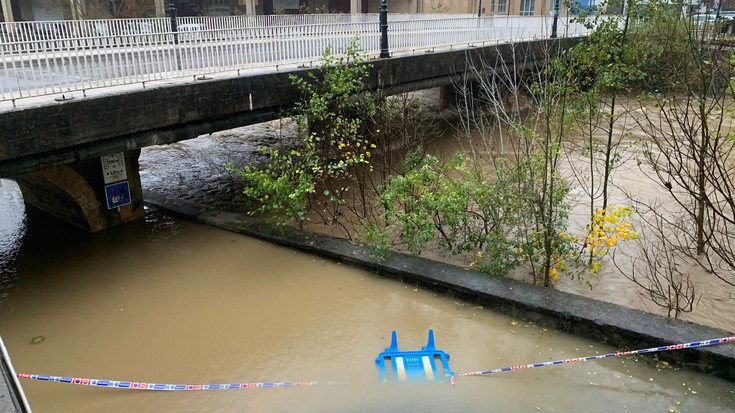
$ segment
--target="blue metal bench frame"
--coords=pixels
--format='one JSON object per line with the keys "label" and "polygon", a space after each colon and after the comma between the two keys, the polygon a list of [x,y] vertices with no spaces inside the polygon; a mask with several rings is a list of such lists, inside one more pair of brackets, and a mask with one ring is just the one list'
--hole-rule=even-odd
{"label": "blue metal bench frame", "polygon": [[454,374],[450,369],[448,361],[451,356],[442,350],[437,350],[435,346],[433,330],[429,330],[428,343],[419,351],[400,351],[398,348],[396,331],[392,331],[391,345],[376,358],[375,362],[379,369],[379,381],[384,382],[421,382],[448,381]]}

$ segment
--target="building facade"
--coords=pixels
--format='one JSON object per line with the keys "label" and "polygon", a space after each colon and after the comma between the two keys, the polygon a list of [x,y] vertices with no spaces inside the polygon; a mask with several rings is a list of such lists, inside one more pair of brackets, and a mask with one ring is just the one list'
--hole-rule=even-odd
{"label": "building facade", "polygon": [[[165,16],[169,3],[173,3],[176,7],[179,16],[256,14],[301,13],[378,13],[380,0],[117,0],[112,8],[106,0],[0,0],[3,21],[56,20],[108,18],[157,17]],[[549,15],[554,6],[554,0],[388,0],[389,13],[460,13],[481,14],[486,16],[499,15]],[[583,0],[584,4],[596,0]]]}

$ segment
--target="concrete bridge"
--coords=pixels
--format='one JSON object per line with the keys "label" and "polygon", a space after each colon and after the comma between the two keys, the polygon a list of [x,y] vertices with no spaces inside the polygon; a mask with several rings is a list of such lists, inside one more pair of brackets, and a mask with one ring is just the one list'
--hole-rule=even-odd
{"label": "concrete bridge", "polygon": [[[96,79],[104,85],[79,88],[73,85],[60,89],[55,85],[32,84],[27,90],[14,94],[6,91],[0,104],[0,178],[14,178],[21,187],[25,201],[83,228],[93,232],[143,217],[142,192],[138,170],[140,148],[194,138],[200,135],[276,119],[299,98],[289,79],[290,74],[304,75],[318,59],[301,62],[287,59],[270,67],[251,67],[235,70],[217,65],[221,58],[211,54],[212,67],[203,67],[193,75],[188,69],[177,69],[190,77],[174,76],[166,71],[147,70],[147,80],[121,81],[119,85],[103,84],[112,81],[104,76]],[[555,39],[530,39],[482,40],[473,29],[474,41],[436,47],[427,41],[428,47],[406,50],[391,48],[391,58],[371,58],[367,88],[386,95],[436,87],[449,87],[466,73],[468,62],[483,63],[485,70],[491,72],[502,65],[526,66],[544,64],[549,47],[569,47],[578,37]],[[144,66],[149,63],[140,57],[154,49],[156,59],[171,52],[185,53],[209,53],[217,47],[224,57],[233,50],[222,37],[202,34],[194,44],[146,44],[131,50],[129,43],[116,43],[111,46],[80,47],[62,52],[80,54],[77,63],[87,60],[100,67],[106,61],[99,56],[137,57],[138,64]],[[33,51],[4,53],[0,64],[22,68],[24,74],[37,68],[67,67],[62,76],[73,77],[72,69],[62,64],[22,65],[44,53],[52,60],[65,59],[55,56],[56,51]],[[275,46],[292,47],[278,39],[271,39],[274,45],[258,46],[279,56]],[[91,50],[99,55],[95,59],[86,59]],[[91,85],[93,81],[83,80],[81,85]],[[546,18],[537,19],[539,23],[548,22]],[[432,32],[422,34],[432,39]],[[374,49],[367,52],[375,57]]]}

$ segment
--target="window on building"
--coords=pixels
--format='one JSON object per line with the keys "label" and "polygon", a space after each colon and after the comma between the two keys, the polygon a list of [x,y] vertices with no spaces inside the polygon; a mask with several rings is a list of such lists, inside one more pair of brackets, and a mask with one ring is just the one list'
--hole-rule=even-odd
{"label": "window on building", "polygon": [[507,0],[497,0],[497,8],[496,13],[499,15],[507,14]]}
{"label": "window on building", "polygon": [[523,16],[530,16],[534,15],[535,5],[535,0],[521,0],[520,15]]}
{"label": "window on building", "polygon": [[229,0],[210,0],[209,7],[208,11],[210,15],[229,15]]}

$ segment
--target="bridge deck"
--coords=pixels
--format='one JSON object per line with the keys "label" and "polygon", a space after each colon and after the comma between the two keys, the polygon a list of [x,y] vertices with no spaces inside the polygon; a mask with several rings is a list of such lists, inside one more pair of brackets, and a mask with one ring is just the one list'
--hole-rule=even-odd
{"label": "bridge deck", "polygon": [[[75,99],[56,101],[61,95],[34,97],[0,104],[0,126],[4,139],[0,140],[0,177],[12,176],[43,168],[140,148],[194,138],[200,135],[274,119],[281,116],[299,97],[289,78],[291,74],[305,75],[309,69],[294,64],[276,69],[258,69],[209,75],[204,81],[190,77],[69,93]],[[485,70],[494,71],[497,65],[522,66],[544,63],[551,47],[567,48],[578,39],[546,39],[463,49],[451,48],[437,49],[432,53],[419,52],[395,54],[392,58],[371,60],[366,86],[390,94],[450,85],[466,73],[468,61],[480,66]]]}
{"label": "bridge deck", "polygon": [[[33,23],[5,23],[0,26],[0,93],[0,101],[15,101],[34,96],[54,96],[93,89],[179,78],[194,77],[232,71],[305,64],[309,65],[319,60],[328,46],[336,56],[343,56],[350,42],[357,38],[361,49],[371,57],[380,54],[378,14],[341,17],[342,21],[327,23],[326,15],[303,15],[293,25],[292,16],[273,16],[269,19],[244,19],[240,17],[192,20],[180,18],[177,27],[186,27],[186,31],[172,31],[169,19],[129,19],[115,25],[106,21],[43,22],[44,26],[52,23],[60,29],[52,35],[22,34],[39,32]],[[390,52],[394,54],[446,47],[463,48],[470,46],[549,37],[553,18],[511,16],[479,18],[473,15],[427,15],[389,15],[388,39]],[[584,34],[585,28],[566,17],[561,19],[560,37]]]}

